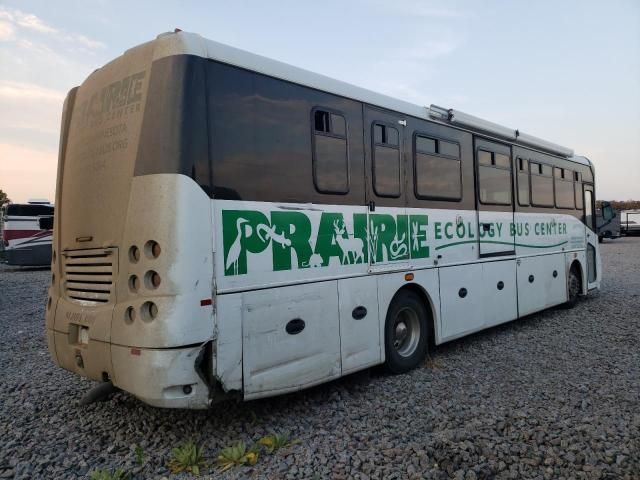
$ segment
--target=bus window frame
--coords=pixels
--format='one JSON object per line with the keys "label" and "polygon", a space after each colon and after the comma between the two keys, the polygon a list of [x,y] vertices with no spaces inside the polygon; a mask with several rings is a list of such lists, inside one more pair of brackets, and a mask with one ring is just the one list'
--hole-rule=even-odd
{"label": "bus window frame", "polygon": [[[403,185],[402,164],[404,155],[403,148],[403,139],[402,132],[392,123],[380,120],[372,120],[370,129],[371,141],[371,152],[372,184],[372,188],[375,195],[382,198],[401,198],[403,195]],[[396,195],[383,194],[379,193],[376,187],[377,182],[376,165],[376,146],[393,149],[398,152],[398,181],[399,193]],[[375,126],[377,125],[384,126],[388,128],[393,128],[398,133],[398,144],[394,146],[389,144],[376,142],[375,137]]]}
{"label": "bus window frame", "polygon": [[[464,197],[464,190],[462,156],[462,147],[460,141],[434,135],[419,130],[413,131],[412,146],[413,168],[413,186],[415,198],[419,200],[433,200],[451,202],[457,203],[461,202]],[[459,197],[427,196],[418,194],[417,153],[443,158],[450,161],[458,161],[460,194]],[[459,157],[444,154],[419,151],[417,147],[417,137],[425,138],[436,141],[436,150],[439,150],[437,142],[444,141],[458,145]]]}
{"label": "bus window frame", "polygon": [[[345,196],[349,194],[351,190],[351,163],[349,147],[349,126],[346,114],[339,110],[318,105],[311,108],[310,116],[311,138],[312,172],[314,187],[318,193],[326,195],[341,195]],[[326,190],[319,188],[317,176],[316,135],[320,135],[345,141],[347,177],[347,187],[345,192]],[[329,132],[318,131],[315,127],[315,112],[320,111],[329,113]],[[337,134],[331,133],[332,114],[339,116],[344,120],[345,130],[344,136]]]}

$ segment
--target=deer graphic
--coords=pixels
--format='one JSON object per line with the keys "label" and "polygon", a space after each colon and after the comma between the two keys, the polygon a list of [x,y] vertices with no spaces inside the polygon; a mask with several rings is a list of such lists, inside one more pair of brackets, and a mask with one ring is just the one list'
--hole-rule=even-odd
{"label": "deer graphic", "polygon": [[346,226],[343,221],[340,227],[340,220],[334,220],[333,225],[335,234],[334,237],[342,252],[342,264],[349,264],[350,262],[349,254],[353,253],[353,263],[357,263],[359,259],[364,262],[364,251],[363,253],[364,245],[362,239],[349,236],[347,232],[347,239],[343,236],[346,231]]}

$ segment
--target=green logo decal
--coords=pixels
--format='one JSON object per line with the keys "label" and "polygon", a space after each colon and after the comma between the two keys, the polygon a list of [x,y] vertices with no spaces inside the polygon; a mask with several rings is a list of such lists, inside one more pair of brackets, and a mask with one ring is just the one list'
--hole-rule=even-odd
{"label": "green logo decal", "polygon": [[[338,212],[321,212],[316,231],[308,214],[298,211],[273,211],[268,214],[252,210],[222,210],[222,219],[224,262],[224,271],[227,276],[248,274],[248,259],[250,255],[263,254],[271,264],[272,271],[325,267],[332,265],[376,264],[420,258],[430,258],[429,240],[436,241],[435,250],[475,243],[485,243],[511,245],[537,249],[555,247],[569,243],[565,241],[542,244],[518,242],[529,236],[544,236],[567,235],[567,224],[555,221],[530,223],[494,222],[487,231],[475,232],[475,225],[470,222],[434,222],[430,228],[428,215],[394,215],[382,213],[353,213],[351,218],[345,219],[345,214]],[[577,240],[571,244],[578,247]],[[502,233],[510,237],[501,238]]]}

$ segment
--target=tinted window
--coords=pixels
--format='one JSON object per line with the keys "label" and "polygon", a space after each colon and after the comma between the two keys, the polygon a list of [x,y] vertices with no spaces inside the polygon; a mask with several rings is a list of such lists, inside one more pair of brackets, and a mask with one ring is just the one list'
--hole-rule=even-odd
{"label": "tinted window", "polygon": [[574,182],[575,201],[576,207],[578,210],[582,210],[584,207],[583,198],[582,187],[582,183],[576,182]]}
{"label": "tinted window", "polygon": [[438,140],[438,153],[440,154],[454,157],[459,158],[460,154],[459,146],[458,144],[442,140]]}
{"label": "tinted window", "polygon": [[461,200],[462,195],[460,149],[457,143],[421,135],[415,135],[416,152],[414,158],[415,167],[414,188],[416,197],[423,199]]}
{"label": "tinted window", "polygon": [[329,132],[329,112],[320,110],[316,110],[314,114],[315,131],[320,132]]}
{"label": "tinted window", "polygon": [[552,168],[549,166],[531,162],[531,204],[535,206],[548,207],[554,207],[553,185]]}
{"label": "tinted window", "polygon": [[416,136],[416,151],[424,153],[436,153],[436,140],[431,138],[420,136]]}
{"label": "tinted window", "polygon": [[511,168],[510,157],[507,155],[482,150],[478,150],[477,154],[478,160],[478,176],[479,198],[481,202],[486,204],[511,205]]}
{"label": "tinted window", "polygon": [[479,149],[478,154],[478,162],[480,165],[484,165],[491,166],[492,164],[492,156],[491,152],[484,151]]}
{"label": "tinted window", "polygon": [[557,208],[564,208],[571,209],[575,208],[575,202],[574,185],[572,172],[564,169],[557,168],[554,170],[555,176],[555,181],[554,185],[555,191],[555,204]]}
{"label": "tinted window", "polygon": [[454,200],[462,199],[461,170],[460,160],[439,156],[424,154],[417,152],[415,158],[415,193],[417,197],[424,198]]}
{"label": "tinted window", "polygon": [[401,193],[400,184],[400,159],[399,134],[397,128],[386,125],[374,123],[373,128],[374,137],[373,162],[374,189],[377,196],[395,197],[399,197]]}
{"label": "tinted window", "polygon": [[400,197],[400,173],[399,150],[387,147],[376,145],[374,152],[375,161],[374,172],[375,179],[374,184],[375,191],[378,196]]}
{"label": "tinted window", "polygon": [[6,208],[6,212],[8,216],[44,216],[53,215],[54,211],[54,207],[45,205],[12,204],[9,204]]}
{"label": "tinted window", "polygon": [[518,169],[517,177],[518,199],[518,203],[523,206],[528,206],[530,202],[529,197],[529,162],[525,159],[519,158],[517,163]]}
{"label": "tinted window", "polygon": [[585,190],[584,194],[585,196],[585,223],[590,229],[595,230],[593,223],[592,197],[592,192],[589,190]]}
{"label": "tinted window", "polygon": [[494,165],[499,167],[506,168],[510,168],[510,157],[506,155],[497,153],[494,153]]}
{"label": "tinted window", "polygon": [[496,168],[492,167],[480,166],[478,171],[479,175],[479,195],[481,203],[490,204],[511,205],[511,174],[509,170]]}
{"label": "tinted window", "polygon": [[313,169],[314,183],[317,190],[323,193],[344,194],[349,192],[349,171],[346,129],[346,123],[344,117],[339,114],[316,108],[313,115],[314,126],[313,157]]}

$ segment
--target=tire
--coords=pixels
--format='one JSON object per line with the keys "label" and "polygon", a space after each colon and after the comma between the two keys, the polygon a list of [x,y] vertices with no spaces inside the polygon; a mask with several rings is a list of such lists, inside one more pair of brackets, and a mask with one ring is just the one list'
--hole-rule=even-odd
{"label": "tire", "polygon": [[404,373],[418,366],[425,358],[428,347],[428,314],[425,304],[419,295],[411,291],[403,290],[396,294],[388,309],[385,325],[385,347],[386,357],[385,366],[388,371],[395,374]]}
{"label": "tire", "polygon": [[576,267],[572,267],[569,272],[567,279],[567,285],[568,299],[565,304],[566,308],[573,308],[576,304],[579,298],[582,288],[580,276]]}

